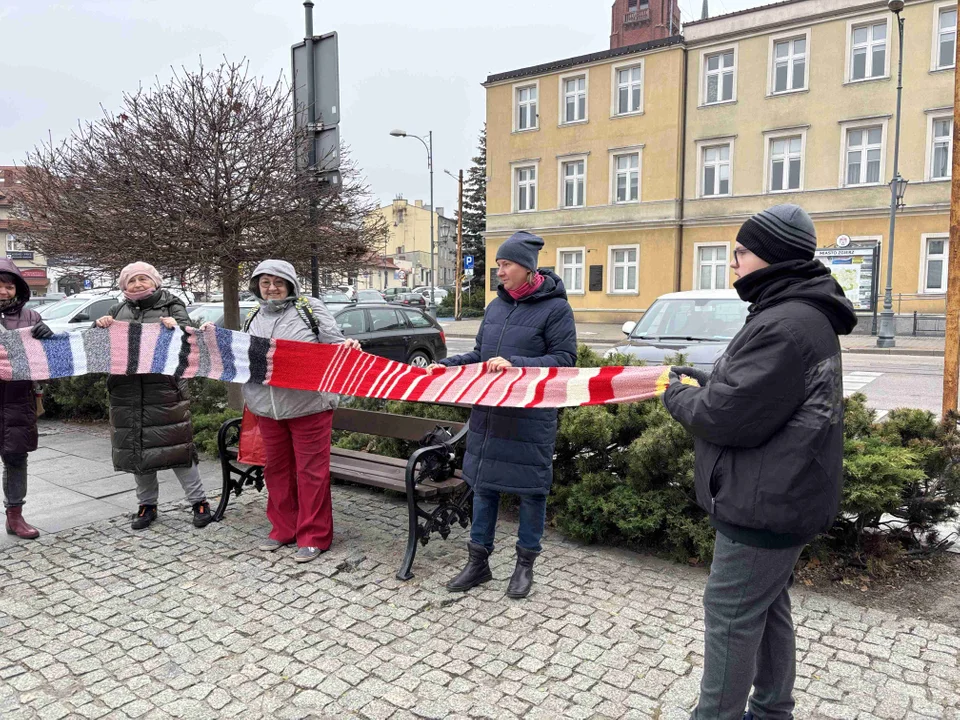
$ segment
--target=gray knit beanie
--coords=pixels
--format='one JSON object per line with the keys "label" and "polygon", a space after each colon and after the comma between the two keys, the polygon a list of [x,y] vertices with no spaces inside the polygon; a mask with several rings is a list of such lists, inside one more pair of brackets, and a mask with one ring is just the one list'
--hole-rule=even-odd
{"label": "gray knit beanie", "polygon": [[812,260],[817,247],[816,230],[810,217],[800,206],[793,204],[780,204],[757,213],[746,221],[741,228],[736,238],[737,242],[748,249],[763,260],[771,264],[793,260]]}
{"label": "gray knit beanie", "polygon": [[501,244],[497,251],[496,260],[508,260],[518,264],[527,269],[536,272],[538,268],[538,255],[544,244],[543,239],[527,231],[518,231]]}

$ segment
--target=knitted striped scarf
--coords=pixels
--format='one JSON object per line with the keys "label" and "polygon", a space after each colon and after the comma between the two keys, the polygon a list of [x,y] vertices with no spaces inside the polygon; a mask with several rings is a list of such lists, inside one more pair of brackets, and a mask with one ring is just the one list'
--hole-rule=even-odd
{"label": "knitted striped scarf", "polygon": [[35,340],[28,329],[0,332],[0,380],[42,380],[95,373],[126,375],[154,373],[181,378],[203,377],[226,382],[259,384],[306,391],[328,392],[361,397],[450,404],[535,408],[562,407],[640,401],[654,397],[666,389],[668,367],[615,367],[595,368],[517,367],[494,373],[487,372],[485,363],[430,371],[339,346],[262,338],[220,328],[171,330],[160,325],[117,322],[107,328],[60,334],[48,340]]}

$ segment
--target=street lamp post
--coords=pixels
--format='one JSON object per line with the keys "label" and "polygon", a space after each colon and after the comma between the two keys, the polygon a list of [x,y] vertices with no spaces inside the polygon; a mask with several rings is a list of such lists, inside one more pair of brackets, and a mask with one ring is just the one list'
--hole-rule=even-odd
{"label": "street lamp post", "polygon": [[907,181],[900,177],[898,164],[899,160],[900,127],[902,84],[904,20],[900,14],[904,7],[904,0],[888,0],[888,9],[897,16],[899,46],[897,100],[895,127],[893,178],[890,183],[891,193],[888,258],[883,310],[880,319],[877,346],[883,348],[895,347],[895,321],[892,305],[892,276],[894,256],[894,243],[896,212],[901,204]]}
{"label": "street lamp post", "polygon": [[436,317],[435,291],[434,236],[434,215],[436,211],[434,204],[433,160],[432,131],[429,131],[427,140],[420,136],[409,134],[404,131],[395,129],[389,133],[394,137],[412,137],[421,141],[427,151],[430,180],[430,290],[428,312],[431,316]]}
{"label": "street lamp post", "polygon": [[456,255],[455,270],[454,274],[455,278],[455,292],[454,315],[455,320],[461,320],[462,289],[461,291],[462,282],[462,227],[463,199],[463,170],[460,169],[458,176],[454,176],[450,171],[444,170],[445,173],[458,182],[458,221]]}

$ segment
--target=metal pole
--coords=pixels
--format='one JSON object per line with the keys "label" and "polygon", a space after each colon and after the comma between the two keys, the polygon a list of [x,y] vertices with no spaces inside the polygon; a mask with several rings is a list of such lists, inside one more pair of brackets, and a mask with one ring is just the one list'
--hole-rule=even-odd
{"label": "metal pole", "polygon": [[434,218],[436,211],[434,200],[434,181],[433,158],[432,129],[429,133],[429,148],[428,153],[430,180],[430,203],[431,207],[430,222],[430,299],[428,312],[431,316],[436,317],[436,309],[434,288],[435,284],[434,243]]}
{"label": "metal pole", "polygon": [[895,346],[895,320],[892,308],[892,284],[894,249],[894,240],[897,205],[897,192],[899,176],[898,162],[899,158],[900,126],[902,86],[903,45],[904,20],[897,11],[899,46],[897,100],[893,176],[891,183],[891,197],[888,258],[885,293],[884,298],[884,308],[881,314],[880,325],[877,342],[878,347],[889,348]]}
{"label": "metal pole", "polygon": [[459,170],[458,185],[458,213],[457,244],[455,274],[455,320],[461,320],[462,289],[462,223],[463,201],[463,170]]}
{"label": "metal pole", "polygon": [[[960,135],[960,72],[955,73],[952,160],[950,226],[946,304],[946,319],[942,406],[942,416],[946,417],[949,412],[958,410],[958,377],[960,373]],[[956,60],[960,68],[960,42],[956,42]],[[958,37],[960,37],[960,20],[958,20]]]}
{"label": "metal pole", "polygon": [[[308,153],[308,175],[312,181],[316,182],[316,140],[315,135],[316,113],[315,78],[314,52],[313,12],[314,3],[310,0],[305,0],[303,4],[305,9],[305,45],[307,60],[307,115],[309,146]],[[317,246],[314,242],[311,247],[311,289],[313,297],[319,298],[319,270],[318,263]],[[316,207],[311,193],[309,204],[309,213],[311,229],[316,226]]]}

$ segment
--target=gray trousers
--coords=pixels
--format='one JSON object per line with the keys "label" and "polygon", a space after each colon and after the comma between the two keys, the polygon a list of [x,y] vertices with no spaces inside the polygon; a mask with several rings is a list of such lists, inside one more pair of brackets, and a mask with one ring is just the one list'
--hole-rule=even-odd
{"label": "gray trousers", "polygon": [[795,703],[793,696],[796,667],[796,647],[789,592],[793,582],[793,571],[803,547],[771,549],[753,547],[737,543],[717,532],[714,556],[704,596],[705,620],[704,667],[699,701],[691,716],[691,720],[741,720],[749,698],[749,708],[758,720],[792,720]]}
{"label": "gray trousers", "polygon": [[[190,467],[173,469],[182,486],[187,500],[192,504],[206,500],[197,462]],[[135,476],[138,500],[141,505],[157,505],[159,496],[157,472]]]}
{"label": "gray trousers", "polygon": [[24,505],[27,488],[27,453],[6,455],[2,456],[3,469],[2,484],[5,507],[15,507]]}

